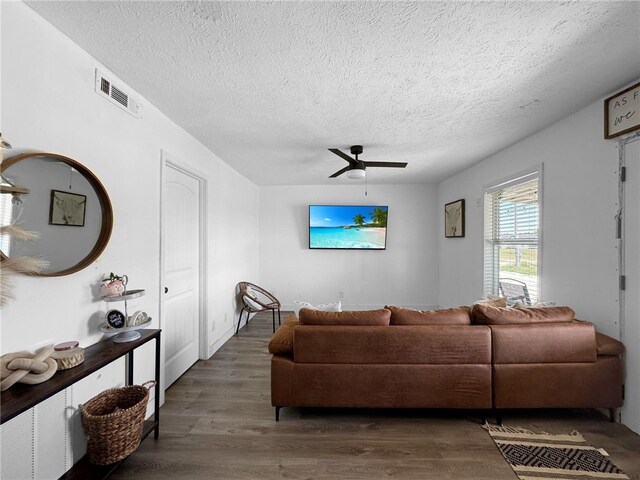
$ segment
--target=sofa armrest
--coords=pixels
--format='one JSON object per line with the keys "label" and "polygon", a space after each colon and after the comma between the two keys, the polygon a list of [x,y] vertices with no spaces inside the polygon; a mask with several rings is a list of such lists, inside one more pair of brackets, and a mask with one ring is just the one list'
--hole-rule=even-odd
{"label": "sofa armrest", "polygon": [[293,406],[294,363],[290,357],[286,356],[274,355],[271,360],[271,400],[273,406]]}
{"label": "sofa armrest", "polygon": [[624,351],[624,345],[619,341],[613,338],[608,336],[601,333],[596,332],[596,341],[597,355],[602,356],[616,356],[621,355]]}
{"label": "sofa armrest", "polygon": [[516,325],[492,325],[493,355],[493,364],[568,363],[593,363],[597,359],[595,330],[594,325],[586,322],[568,322],[566,323],[528,324]]}

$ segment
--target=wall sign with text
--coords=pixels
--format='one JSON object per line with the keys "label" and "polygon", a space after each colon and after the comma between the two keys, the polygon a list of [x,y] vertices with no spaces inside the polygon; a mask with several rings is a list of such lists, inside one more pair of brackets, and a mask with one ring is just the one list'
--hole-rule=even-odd
{"label": "wall sign with text", "polygon": [[610,139],[638,129],[640,129],[640,83],[638,83],[608,98],[604,101],[605,119],[605,139]]}

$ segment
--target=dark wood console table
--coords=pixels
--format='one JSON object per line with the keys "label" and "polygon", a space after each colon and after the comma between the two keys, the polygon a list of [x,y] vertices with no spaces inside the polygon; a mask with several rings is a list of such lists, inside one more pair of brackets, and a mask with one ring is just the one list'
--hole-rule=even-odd
{"label": "dark wood console table", "polygon": [[[161,329],[146,329],[140,330],[141,338],[125,343],[116,343],[109,339],[101,341],[86,348],[84,352],[85,358],[84,362],[76,367],[58,372],[49,380],[37,385],[16,384],[10,389],[2,393],[0,400],[0,424],[13,418],[116,360],[126,355],[128,361],[126,379],[127,386],[133,384],[134,350],[144,344],[155,339],[155,387],[154,414],[153,419],[145,420],[142,436],[143,441],[153,430],[155,440],[159,435],[160,369],[160,347]],[[106,466],[99,466],[91,465],[86,455],[60,478],[65,479],[78,479],[87,480],[107,478],[118,467],[122,461]]]}

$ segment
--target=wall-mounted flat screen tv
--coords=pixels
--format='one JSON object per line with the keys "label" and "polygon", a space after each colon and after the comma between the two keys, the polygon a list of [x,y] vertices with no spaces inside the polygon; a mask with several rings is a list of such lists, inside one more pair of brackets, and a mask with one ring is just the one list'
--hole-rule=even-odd
{"label": "wall-mounted flat screen tv", "polygon": [[386,239],[388,215],[388,206],[354,206],[332,205],[309,205],[309,249],[351,249],[382,250],[386,249]]}

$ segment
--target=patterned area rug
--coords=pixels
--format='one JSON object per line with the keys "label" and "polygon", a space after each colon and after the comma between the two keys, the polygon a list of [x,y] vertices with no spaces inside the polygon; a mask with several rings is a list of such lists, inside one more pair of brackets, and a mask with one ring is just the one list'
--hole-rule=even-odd
{"label": "patterned area rug", "polygon": [[554,480],[558,479],[577,480],[626,479],[630,478],[606,457],[606,452],[590,445],[577,431],[564,435],[555,435],[544,433],[537,433],[517,427],[497,426],[486,424],[482,427],[487,430],[504,457],[521,480]]}

